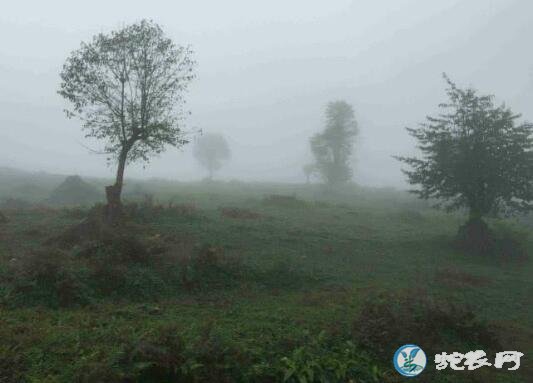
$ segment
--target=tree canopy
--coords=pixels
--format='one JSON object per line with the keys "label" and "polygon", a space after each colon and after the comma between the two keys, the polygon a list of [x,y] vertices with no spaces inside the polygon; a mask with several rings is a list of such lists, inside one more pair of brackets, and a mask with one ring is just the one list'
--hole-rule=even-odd
{"label": "tree canopy", "polygon": [[324,131],[313,136],[310,141],[311,149],[315,160],[314,167],[318,173],[328,184],[333,185],[341,184],[351,180],[353,173],[350,163],[350,158],[353,151],[354,140],[358,132],[357,124],[352,106],[344,101],[329,102],[326,108],[326,126]]}
{"label": "tree canopy", "polygon": [[460,89],[444,74],[448,87],[446,91],[449,101],[440,105],[442,112],[436,116],[428,116],[427,121],[416,128],[407,128],[408,132],[418,141],[418,147],[422,153],[422,157],[398,157],[399,160],[408,165],[410,169],[404,170],[410,184],[420,186],[412,191],[424,199],[436,199],[439,205],[449,209],[468,209],[472,218],[478,219],[490,214],[509,213],[531,210],[533,197],[533,125],[529,123],[517,123],[520,117],[503,104],[495,105],[494,97],[490,95],[480,95],[472,88]]}
{"label": "tree canopy", "polygon": [[210,180],[213,176],[214,172],[218,171],[222,167],[223,161],[228,160],[231,156],[231,152],[228,144],[223,135],[215,133],[208,133],[199,137],[196,142],[194,148],[194,156],[200,164],[202,166],[208,170]]}

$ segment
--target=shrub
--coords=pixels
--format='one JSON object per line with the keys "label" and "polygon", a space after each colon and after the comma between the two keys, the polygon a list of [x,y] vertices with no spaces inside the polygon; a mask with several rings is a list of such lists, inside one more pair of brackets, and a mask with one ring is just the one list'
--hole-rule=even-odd
{"label": "shrub", "polygon": [[384,382],[385,376],[380,370],[377,365],[371,363],[370,359],[350,341],[340,344],[332,344],[328,343],[325,333],[323,332],[310,342],[300,347],[295,348],[289,355],[281,359],[283,376],[282,381],[298,383],[303,382],[316,382],[320,383],[339,382],[361,381],[368,382]]}
{"label": "shrub", "polygon": [[528,253],[527,246],[529,239],[530,233],[524,229],[516,227],[501,222],[494,225],[494,234],[497,254],[506,260],[524,260],[528,258]]}
{"label": "shrub", "polygon": [[180,280],[182,285],[188,289],[193,289],[203,287],[215,287],[230,286],[234,285],[236,280],[242,275],[243,267],[241,259],[237,256],[228,256],[222,247],[208,245],[204,245],[189,254],[184,254],[180,259]]}
{"label": "shrub", "polygon": [[86,279],[82,272],[75,273],[71,266],[72,260],[65,252],[55,249],[44,249],[29,254],[19,259],[13,259],[10,263],[7,274],[2,278],[4,283],[11,287],[5,299],[12,302],[26,303],[37,302],[45,302],[52,306],[69,306],[90,302],[92,294],[86,283]]}
{"label": "shrub", "polygon": [[129,378],[134,381],[151,382],[162,382],[179,381],[184,378],[187,373],[187,357],[185,354],[185,343],[179,334],[179,330],[172,326],[167,326],[159,329],[148,337],[137,342],[132,346],[128,346],[124,353],[124,357],[120,362],[121,367],[128,372]]}
{"label": "shrub", "polygon": [[478,318],[472,310],[440,300],[433,299],[422,293],[415,295],[408,293],[393,294],[388,293],[370,297],[362,306],[358,318],[354,321],[352,333],[359,342],[379,355],[388,357],[402,344],[415,343],[431,354],[440,352],[448,346],[466,345],[474,347],[497,349],[499,344],[493,329],[486,323]]}

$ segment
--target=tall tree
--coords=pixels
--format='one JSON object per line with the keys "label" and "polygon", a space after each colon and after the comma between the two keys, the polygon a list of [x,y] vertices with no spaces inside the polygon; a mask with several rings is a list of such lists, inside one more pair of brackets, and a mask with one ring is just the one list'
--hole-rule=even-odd
{"label": "tall tree", "polygon": [[344,101],[335,101],[329,103],[326,108],[326,126],[324,131],[313,136],[310,141],[311,148],[315,161],[315,168],[322,178],[330,185],[336,185],[344,183],[350,180],[353,174],[350,163],[355,138],[358,133],[358,129],[353,109],[349,104]]}
{"label": "tall tree", "polygon": [[212,179],[215,172],[219,170],[222,166],[223,162],[229,159],[231,155],[229,146],[223,135],[214,133],[208,133],[199,137],[196,142],[194,148],[194,156],[200,164],[208,170],[209,174],[209,179]]}
{"label": "tall tree", "polygon": [[495,105],[494,97],[490,95],[479,95],[475,89],[460,89],[444,74],[448,87],[446,91],[449,101],[440,105],[442,112],[436,116],[428,116],[427,121],[416,128],[407,128],[408,132],[417,140],[422,157],[396,157],[411,168],[404,171],[410,184],[420,186],[412,191],[424,199],[433,199],[440,201],[438,205],[450,209],[468,209],[471,223],[478,224],[489,214],[508,213],[533,210],[533,124],[516,122],[520,116],[504,105]]}
{"label": "tall tree", "polygon": [[82,43],[80,48],[71,53],[62,70],[59,94],[69,101],[72,106],[66,111],[68,118],[76,116],[82,120],[86,136],[106,141],[104,152],[109,155],[109,160],[115,160],[117,164],[116,176],[114,185],[106,187],[107,205],[107,218],[114,222],[121,212],[121,196],[126,165],[137,160],[149,161],[150,157],[161,153],[167,145],[179,147],[187,143],[182,127],[184,118],[183,106],[185,94],[189,84],[194,77],[193,69],[195,65],[190,47],[176,45],[171,39],[165,36],[161,27],[153,22],[144,20],[108,34],[97,34],[90,43]]}

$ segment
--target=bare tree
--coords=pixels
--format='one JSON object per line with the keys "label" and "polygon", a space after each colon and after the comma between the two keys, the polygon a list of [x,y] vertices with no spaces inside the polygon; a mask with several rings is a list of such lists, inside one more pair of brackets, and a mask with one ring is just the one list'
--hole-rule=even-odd
{"label": "bare tree", "polygon": [[108,160],[117,162],[115,185],[106,187],[107,204],[106,215],[110,222],[115,222],[121,211],[121,196],[126,165],[136,160],[149,161],[150,157],[161,153],[167,144],[178,148],[187,143],[182,127],[185,114],[183,110],[184,96],[191,81],[194,77],[193,69],[195,65],[190,47],[178,46],[165,36],[160,26],[150,21],[144,20],[108,34],[97,34],[90,43],[82,43],[80,48],[74,51],[66,61],[60,74],[62,82],[58,93],[71,103],[71,108],[66,111],[68,118],[77,117],[81,119],[86,136],[106,141],[104,152],[109,155]]}

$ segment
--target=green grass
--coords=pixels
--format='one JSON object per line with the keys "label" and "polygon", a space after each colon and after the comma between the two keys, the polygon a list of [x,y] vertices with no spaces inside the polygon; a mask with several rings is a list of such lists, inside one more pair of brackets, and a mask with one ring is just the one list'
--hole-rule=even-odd
{"label": "green grass", "polygon": [[[199,208],[193,215],[161,214],[145,223],[151,233],[224,248],[224,252],[242,259],[246,275],[225,287],[206,288],[190,291],[180,288],[157,291],[138,297],[98,297],[88,305],[60,308],[28,301],[0,306],[0,366],[0,378],[15,369],[20,372],[3,381],[58,382],[117,380],[147,366],[133,361],[130,350],[145,341],[161,342],[161,331],[181,335],[188,360],[204,366],[218,366],[232,378],[224,381],[255,381],[253,376],[263,376],[265,381],[280,381],[288,368],[283,358],[295,359],[295,349],[306,347],[324,363],[341,358],[334,348],[346,341],[354,341],[362,381],[398,381],[389,359],[374,354],[372,349],[360,347],[349,334],[362,302],[373,292],[385,290],[419,291],[471,307],[480,318],[496,325],[505,350],[518,350],[525,353],[519,373],[498,373],[491,368],[482,375],[483,380],[475,380],[475,373],[453,374],[443,371],[439,376],[440,381],[488,381],[527,382],[531,367],[530,356],[533,351],[532,263],[470,257],[455,250],[450,244],[463,218],[434,211],[397,192],[378,190],[350,190],[330,198],[318,189],[284,185],[245,185],[237,184],[162,185],[154,192],[160,202],[193,203]],[[7,211],[10,223],[0,231],[0,270],[7,270],[9,262],[39,247],[46,238],[80,220],[62,210],[42,211]],[[220,207],[237,207],[258,213],[259,218],[243,219],[224,217]],[[299,196],[303,200],[281,205],[269,203],[263,197],[273,193]],[[336,345],[326,349],[312,345],[324,330]],[[213,381],[200,366],[196,381]],[[457,349],[444,351],[470,351],[459,343]],[[137,374],[138,381],[151,381],[145,375]],[[375,377],[372,372],[375,367],[385,378]]]}

